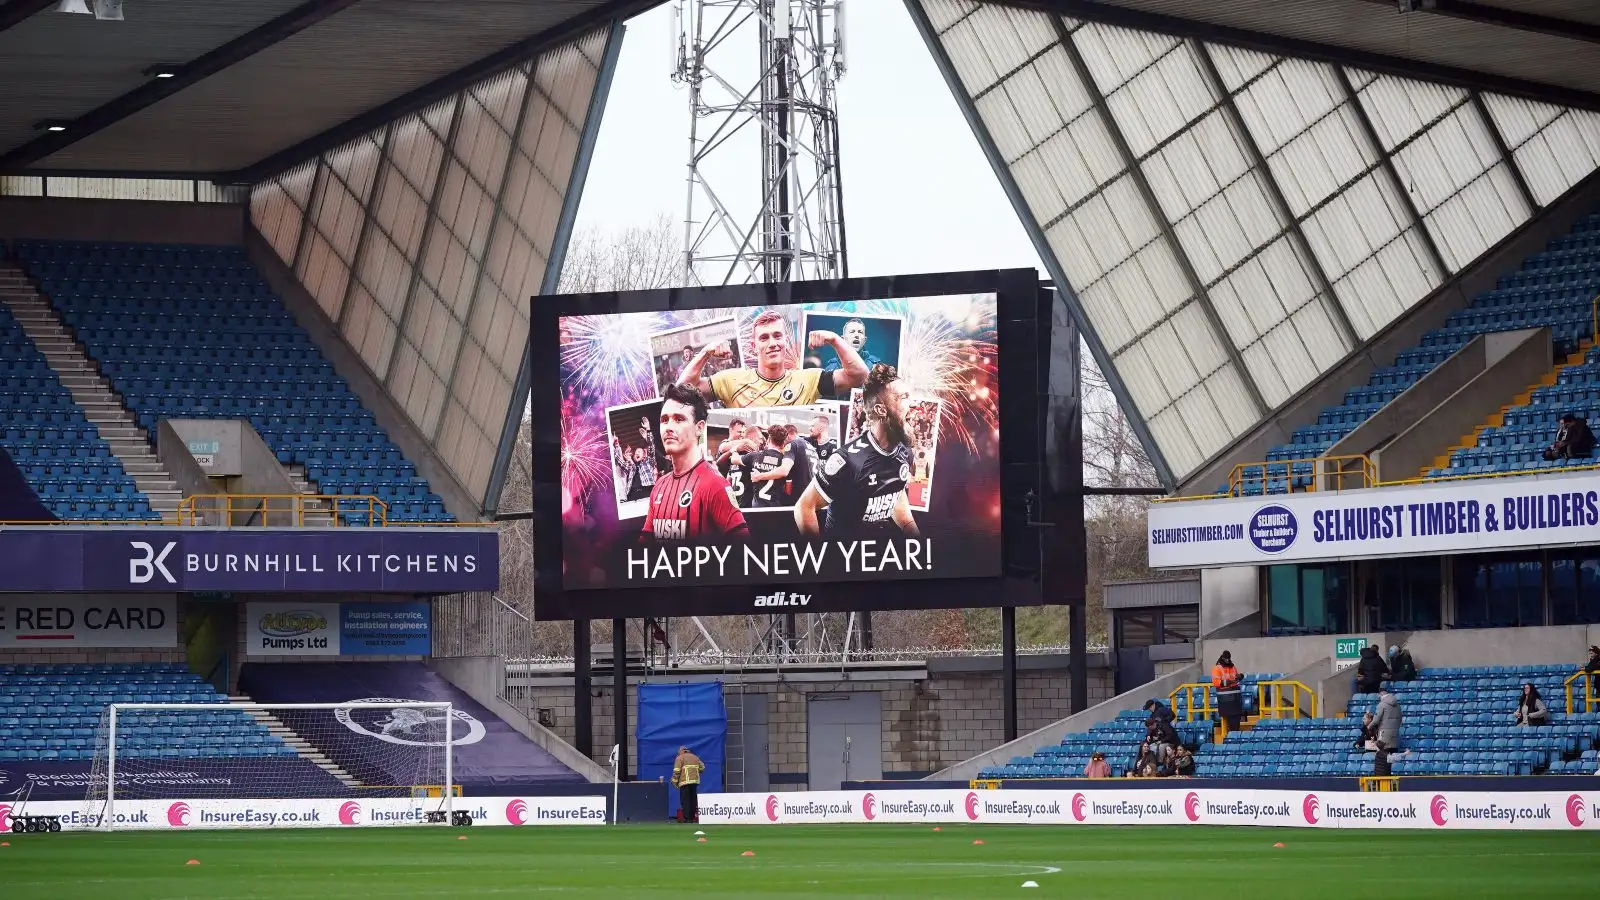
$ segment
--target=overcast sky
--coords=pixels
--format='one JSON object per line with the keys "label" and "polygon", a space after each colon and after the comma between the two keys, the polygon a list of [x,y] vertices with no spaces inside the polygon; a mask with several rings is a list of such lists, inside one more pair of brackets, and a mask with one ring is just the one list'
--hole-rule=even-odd
{"label": "overcast sky", "polygon": [[[1042,266],[903,4],[897,0],[856,0],[848,5],[847,72],[838,87],[844,201],[851,276]],[[630,21],[579,212],[578,227],[604,231],[649,223],[662,213],[681,224],[685,208],[690,93],[670,79],[672,6],[663,5]],[[758,160],[752,151],[740,171],[712,169],[707,175],[721,192],[744,186],[754,195]]]}

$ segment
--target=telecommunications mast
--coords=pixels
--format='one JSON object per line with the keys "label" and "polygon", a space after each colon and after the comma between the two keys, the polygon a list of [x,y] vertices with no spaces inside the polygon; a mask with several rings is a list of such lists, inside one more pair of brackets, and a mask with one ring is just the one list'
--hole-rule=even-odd
{"label": "telecommunications mast", "polygon": [[685,262],[692,285],[717,285],[843,278],[847,275],[835,88],[845,70],[843,0],[680,0],[674,10],[673,79],[689,86],[691,115],[685,220]]}

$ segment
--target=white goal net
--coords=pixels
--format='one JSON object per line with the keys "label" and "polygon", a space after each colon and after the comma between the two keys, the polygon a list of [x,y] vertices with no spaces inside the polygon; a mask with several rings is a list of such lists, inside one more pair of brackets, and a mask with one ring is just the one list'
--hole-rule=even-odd
{"label": "white goal net", "polygon": [[[331,704],[177,704],[145,703],[111,704],[101,713],[83,817],[101,828],[148,826],[151,815],[164,816],[166,826],[272,827],[318,825],[395,824],[447,823],[454,808],[453,750],[476,721],[457,713],[450,704],[377,699]],[[333,801],[331,805],[286,801]]]}

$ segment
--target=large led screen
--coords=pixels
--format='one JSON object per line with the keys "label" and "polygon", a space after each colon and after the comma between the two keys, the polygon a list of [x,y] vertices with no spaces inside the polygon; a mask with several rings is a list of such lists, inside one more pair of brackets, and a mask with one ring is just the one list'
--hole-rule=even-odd
{"label": "large led screen", "polygon": [[565,590],[851,582],[990,577],[1001,575],[1000,353],[995,292],[938,295],[567,315],[559,318],[556,345],[532,351],[559,355],[561,582]]}

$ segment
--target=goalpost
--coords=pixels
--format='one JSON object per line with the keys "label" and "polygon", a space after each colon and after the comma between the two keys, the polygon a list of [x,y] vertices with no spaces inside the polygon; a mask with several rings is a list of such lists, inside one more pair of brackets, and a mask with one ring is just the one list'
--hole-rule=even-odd
{"label": "goalpost", "polygon": [[[416,824],[454,823],[454,748],[469,729],[482,727],[447,703],[374,698],[341,703],[266,704],[250,703],[112,703],[103,710],[97,731],[83,815],[98,828],[137,827],[151,815],[143,801],[162,801],[169,826],[270,827],[292,824],[412,824],[417,817],[393,812],[400,807],[427,812]],[[263,821],[245,811],[246,807],[277,810]],[[293,801],[319,801],[338,812],[324,816],[315,805]],[[189,800],[201,802],[192,823]]]}

